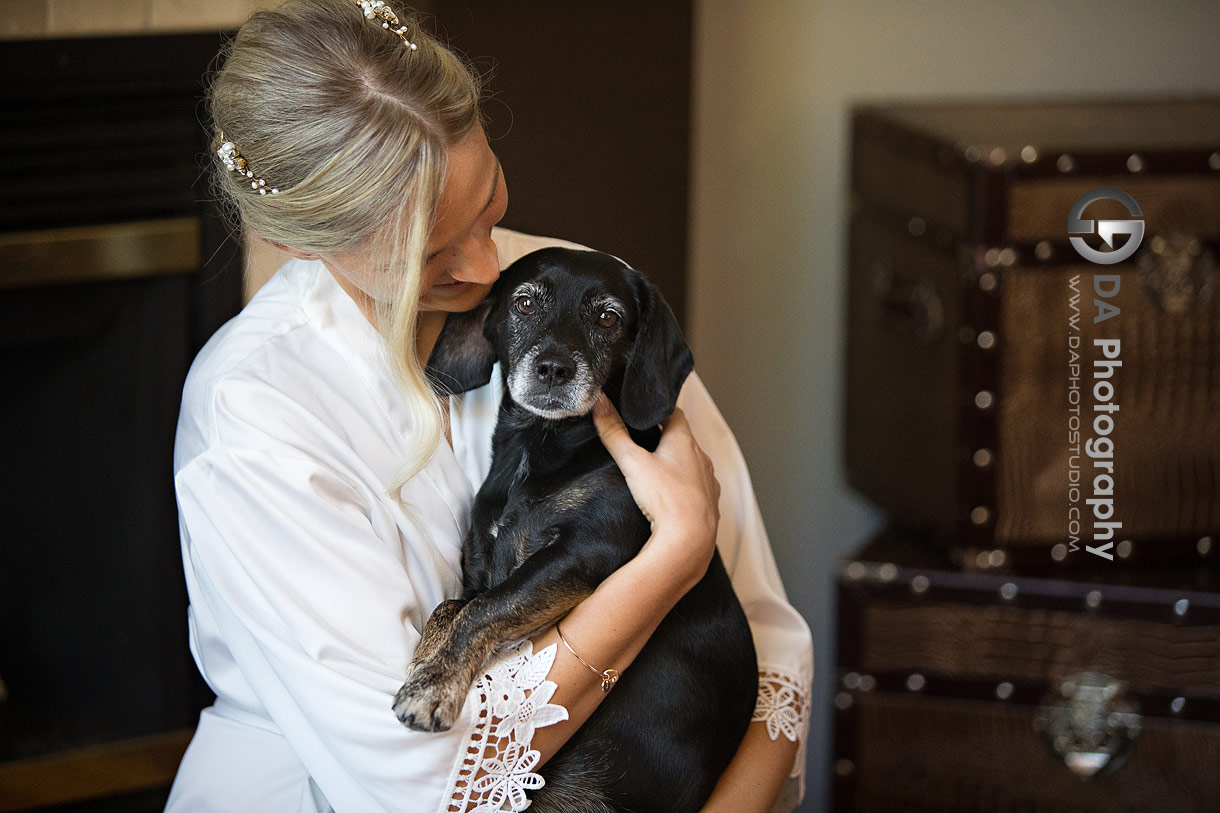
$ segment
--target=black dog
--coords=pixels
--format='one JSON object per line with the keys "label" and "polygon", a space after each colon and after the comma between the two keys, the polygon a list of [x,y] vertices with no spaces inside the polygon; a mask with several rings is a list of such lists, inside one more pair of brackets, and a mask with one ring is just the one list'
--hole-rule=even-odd
{"label": "black dog", "polygon": [[[637,272],[607,254],[552,248],[528,254],[505,271],[479,309],[449,316],[427,367],[443,390],[464,391],[486,383],[498,357],[507,385],[494,435],[491,470],[477,496],[463,552],[465,598],[441,603],[430,619],[394,708],[402,722],[420,731],[450,728],[481,666],[501,643],[526,638],[556,623],[608,575],[635,555],[649,536],[649,525],[638,509],[621,474],[596,434],[589,412],[603,388],[638,441],[655,449],[659,423],[673,411],[679,390],[692,367],[692,357],[670,310],[652,286]],[[547,784],[532,796],[537,811],[691,811],[699,809],[733,756],[749,723],[757,694],[757,672],[751,632],[718,553],[701,581],[677,603],[599,708],[541,770]]]}

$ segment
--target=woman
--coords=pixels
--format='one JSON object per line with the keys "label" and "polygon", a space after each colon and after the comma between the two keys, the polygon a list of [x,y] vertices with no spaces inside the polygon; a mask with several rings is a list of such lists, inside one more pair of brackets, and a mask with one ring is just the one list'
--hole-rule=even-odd
{"label": "woman", "polygon": [[447,400],[434,397],[421,372],[447,313],[474,308],[509,261],[550,242],[495,228],[508,202],[503,174],[479,123],[479,83],[458,59],[407,19],[360,0],[294,0],[277,11],[258,13],[242,27],[209,94],[216,134],[218,187],[247,230],[295,256],[201,352],[186,383],[175,451],[175,479],[189,595],[192,652],[218,700],[204,712],[175,782],[168,809],[235,811],[522,810],[542,780],[537,771],[604,698],[600,679],[583,662],[625,670],[675,601],[698,580],[718,545],[750,621],[762,670],[756,719],[706,809],[768,811],[790,775],[800,780],[812,663],[808,629],[785,600],[737,446],[696,376],[690,376],[655,454],[636,447],[604,397],[594,420],[654,529],[644,549],[573,610],[562,623],[570,652],[552,629],[502,655],[471,690],[457,725],[447,732],[421,735],[400,725],[390,708],[427,617],[438,603],[461,593],[460,550],[470,505],[489,464],[499,382]]}

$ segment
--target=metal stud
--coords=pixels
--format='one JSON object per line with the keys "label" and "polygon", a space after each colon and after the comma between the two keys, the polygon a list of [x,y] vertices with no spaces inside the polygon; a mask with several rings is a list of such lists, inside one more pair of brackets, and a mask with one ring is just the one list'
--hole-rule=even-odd
{"label": "metal stud", "polygon": [[1209,536],[1204,536],[1197,541],[1196,548],[1197,551],[1200,556],[1207,556],[1211,550],[1212,546],[1212,538]]}
{"label": "metal stud", "polygon": [[978,346],[983,349],[990,349],[994,347],[996,343],[996,334],[992,331],[986,330],[979,333],[977,339]]}
{"label": "metal stud", "polygon": [[1000,265],[1001,250],[997,248],[990,248],[985,251],[984,256],[984,261],[987,266],[992,267]]}
{"label": "metal stud", "polygon": [[983,390],[976,393],[974,400],[975,405],[980,409],[988,409],[994,404],[994,395],[989,391]]}
{"label": "metal stud", "polygon": [[999,262],[1001,266],[1008,267],[1014,265],[1016,261],[1017,257],[1015,249],[1008,247],[1001,250],[999,254]]}
{"label": "metal stud", "polygon": [[999,594],[1003,600],[1010,601],[1016,597],[1018,593],[1018,587],[1015,583],[1007,582],[1000,587]]}
{"label": "metal stud", "polygon": [[1014,688],[1013,684],[1009,682],[1001,682],[996,686],[995,693],[998,699],[1002,700],[1006,700],[1010,698],[1013,692]]}
{"label": "metal stud", "polygon": [[842,679],[842,685],[849,690],[854,690],[858,688],[860,683],[860,674],[855,672],[847,672]]}
{"label": "metal stud", "polygon": [[876,687],[876,680],[872,675],[866,674],[861,675],[859,690],[863,692],[870,692]]}
{"label": "metal stud", "polygon": [[967,161],[973,163],[977,162],[982,156],[982,151],[980,147],[971,145],[964,150],[964,155]]}
{"label": "metal stud", "polygon": [[841,711],[848,710],[853,704],[854,700],[852,695],[848,692],[840,692],[836,694],[835,702],[836,707]]}
{"label": "metal stud", "polygon": [[926,680],[920,673],[912,673],[907,677],[906,686],[910,691],[915,692],[921,691],[926,684]]}
{"label": "metal stud", "polygon": [[1027,145],[1021,149],[1021,157],[1024,162],[1030,165],[1038,160],[1038,153],[1035,147],[1031,145]]}
{"label": "metal stud", "polygon": [[843,758],[835,761],[835,772],[837,776],[842,777],[850,776],[854,771],[855,766],[852,760]]}
{"label": "metal stud", "polygon": [[973,525],[977,526],[981,526],[985,524],[989,521],[991,514],[990,509],[986,506],[975,506],[970,513],[970,519]]}
{"label": "metal stud", "polygon": [[1180,617],[1185,616],[1189,609],[1189,599],[1181,599],[1174,603],[1174,614]]}
{"label": "metal stud", "polygon": [[1141,172],[1145,167],[1144,159],[1139,154],[1131,154],[1126,161],[1126,166],[1130,172],[1135,173]]}
{"label": "metal stud", "polygon": [[930,580],[925,575],[920,574],[913,577],[910,584],[910,588],[913,593],[920,594],[926,593],[930,586]]}
{"label": "metal stud", "polygon": [[1092,609],[1096,609],[1102,604],[1103,594],[1098,590],[1093,590],[1086,594],[1085,600],[1086,606]]}
{"label": "metal stud", "polygon": [[1049,260],[1053,254],[1053,245],[1048,241],[1044,240],[1039,242],[1035,245],[1034,252],[1036,258],[1042,261]]}
{"label": "metal stud", "polygon": [[858,581],[866,575],[867,570],[863,563],[854,561],[845,566],[844,573],[848,579],[854,581]]}
{"label": "metal stud", "polygon": [[980,289],[986,292],[990,292],[997,288],[998,280],[995,274],[991,272],[986,272],[980,275],[978,283]]}
{"label": "metal stud", "polygon": [[1171,701],[1170,708],[1174,714],[1180,714],[1183,710],[1186,702],[1184,697],[1178,696]]}
{"label": "metal stud", "polygon": [[1214,170],[1220,170],[1220,152],[1214,152],[1209,156],[1208,163],[1209,167]]}
{"label": "metal stud", "polygon": [[891,582],[897,577],[898,573],[897,566],[891,563],[882,563],[878,569],[877,574],[880,580],[886,583]]}
{"label": "metal stud", "polygon": [[992,453],[989,449],[983,448],[975,451],[972,457],[973,464],[979,468],[985,468],[992,464],[993,457]]}
{"label": "metal stud", "polygon": [[1003,165],[1007,159],[1007,152],[1001,147],[994,147],[989,154],[989,160],[992,165],[999,166]]}
{"label": "metal stud", "polygon": [[1072,172],[1075,167],[1075,162],[1071,155],[1065,153],[1060,155],[1056,162],[1056,166],[1059,171],[1064,174]]}
{"label": "metal stud", "polygon": [[917,237],[922,236],[926,230],[926,222],[923,218],[917,217],[912,217],[908,223],[908,230],[911,235]]}
{"label": "metal stud", "polygon": [[976,556],[976,564],[981,569],[992,569],[1002,567],[1006,560],[1006,555],[1004,551],[999,549],[988,551],[980,551]]}
{"label": "metal stud", "polygon": [[1054,561],[1061,562],[1065,560],[1068,552],[1068,548],[1067,545],[1061,543],[1053,546],[1051,550],[1051,556]]}
{"label": "metal stud", "polygon": [[1130,539],[1120,540],[1115,549],[1119,558],[1126,559],[1130,557],[1133,552],[1133,543]]}

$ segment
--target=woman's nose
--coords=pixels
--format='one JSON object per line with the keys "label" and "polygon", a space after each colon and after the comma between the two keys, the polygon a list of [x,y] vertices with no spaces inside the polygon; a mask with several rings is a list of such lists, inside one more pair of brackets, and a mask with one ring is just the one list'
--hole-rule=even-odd
{"label": "woman's nose", "polygon": [[500,273],[498,254],[494,241],[488,239],[485,246],[481,246],[478,250],[472,251],[466,262],[461,264],[460,268],[450,273],[455,280],[480,284],[490,284],[495,282]]}

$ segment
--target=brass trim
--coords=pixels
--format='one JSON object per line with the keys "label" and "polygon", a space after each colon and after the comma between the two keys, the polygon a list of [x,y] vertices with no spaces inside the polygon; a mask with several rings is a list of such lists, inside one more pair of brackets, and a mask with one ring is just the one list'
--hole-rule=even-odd
{"label": "brass trim", "polygon": [[170,733],[126,740],[0,764],[0,811],[16,811],[160,788],[168,788],[172,783],[182,756],[193,734],[190,729]]}
{"label": "brass trim", "polygon": [[200,227],[198,218],[183,217],[97,226],[76,227],[0,234],[0,289],[17,289],[100,281],[190,274],[197,273],[201,266]]}

